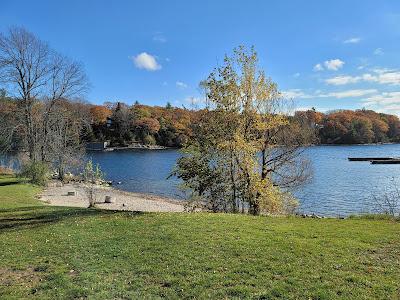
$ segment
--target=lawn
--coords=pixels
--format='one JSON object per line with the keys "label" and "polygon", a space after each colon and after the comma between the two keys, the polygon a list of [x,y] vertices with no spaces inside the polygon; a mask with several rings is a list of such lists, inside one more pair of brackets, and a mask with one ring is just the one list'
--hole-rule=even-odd
{"label": "lawn", "polygon": [[256,217],[230,214],[140,213],[114,212],[89,209],[50,207],[40,203],[34,197],[41,189],[23,183],[10,176],[2,176],[0,180],[0,299],[19,299],[23,298],[54,299],[88,298],[93,299],[182,298],[333,299],[400,299],[400,222],[387,219],[306,219],[294,217]]}

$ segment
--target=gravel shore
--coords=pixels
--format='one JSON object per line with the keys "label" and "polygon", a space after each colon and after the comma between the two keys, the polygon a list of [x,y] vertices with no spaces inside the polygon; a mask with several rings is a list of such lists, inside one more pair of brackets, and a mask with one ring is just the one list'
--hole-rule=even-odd
{"label": "gravel shore", "polygon": [[[180,201],[153,195],[126,192],[114,189],[110,187],[96,186],[94,189],[94,200],[95,198],[97,208],[113,210],[141,211],[146,212],[184,212],[184,205]],[[89,207],[89,198],[84,186],[78,183],[71,184],[54,184],[46,188],[41,195],[39,199],[55,206],[62,206],[85,207]],[[106,196],[110,196],[113,203],[105,203]]]}

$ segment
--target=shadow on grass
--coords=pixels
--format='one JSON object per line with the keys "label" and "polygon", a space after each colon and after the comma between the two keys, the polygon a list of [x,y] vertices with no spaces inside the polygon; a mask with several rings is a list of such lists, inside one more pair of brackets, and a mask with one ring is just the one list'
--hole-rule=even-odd
{"label": "shadow on grass", "polygon": [[80,218],[99,215],[126,214],[124,215],[137,216],[143,214],[142,212],[126,212],[106,210],[82,208],[58,207],[39,206],[35,207],[25,207],[0,210],[0,234],[4,232],[21,228],[29,228],[52,224],[71,218]]}
{"label": "shadow on grass", "polygon": [[10,181],[6,181],[0,182],[0,187],[3,186],[16,185],[21,183],[20,181],[12,180]]}

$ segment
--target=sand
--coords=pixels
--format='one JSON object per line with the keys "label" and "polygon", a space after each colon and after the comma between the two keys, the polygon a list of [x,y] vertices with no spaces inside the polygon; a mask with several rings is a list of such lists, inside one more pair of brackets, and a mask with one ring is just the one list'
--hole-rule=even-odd
{"label": "sand", "polygon": [[[95,207],[102,209],[115,210],[139,211],[148,212],[185,212],[183,203],[177,200],[153,195],[134,193],[121,191],[110,187],[96,186],[94,189],[94,198],[96,202]],[[39,199],[46,202],[51,205],[56,206],[87,207],[89,206],[89,196],[83,184],[75,183],[71,184],[54,184],[44,189],[43,193],[40,195]],[[105,203],[106,196],[111,196],[112,200],[112,203]],[[67,194],[74,191],[75,195],[69,195]]]}

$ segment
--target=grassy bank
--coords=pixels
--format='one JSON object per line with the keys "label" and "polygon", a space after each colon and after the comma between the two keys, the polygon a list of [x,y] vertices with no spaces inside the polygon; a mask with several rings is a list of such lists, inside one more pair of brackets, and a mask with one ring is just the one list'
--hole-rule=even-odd
{"label": "grassy bank", "polygon": [[49,207],[38,202],[34,197],[40,189],[21,183],[13,177],[2,176],[0,183],[0,299],[35,297],[39,299],[72,298],[76,297],[98,299],[125,298],[213,298],[236,297],[240,298],[327,299],[392,299],[400,297],[400,223],[388,220],[274,218],[221,214],[126,213],[73,208]]}

